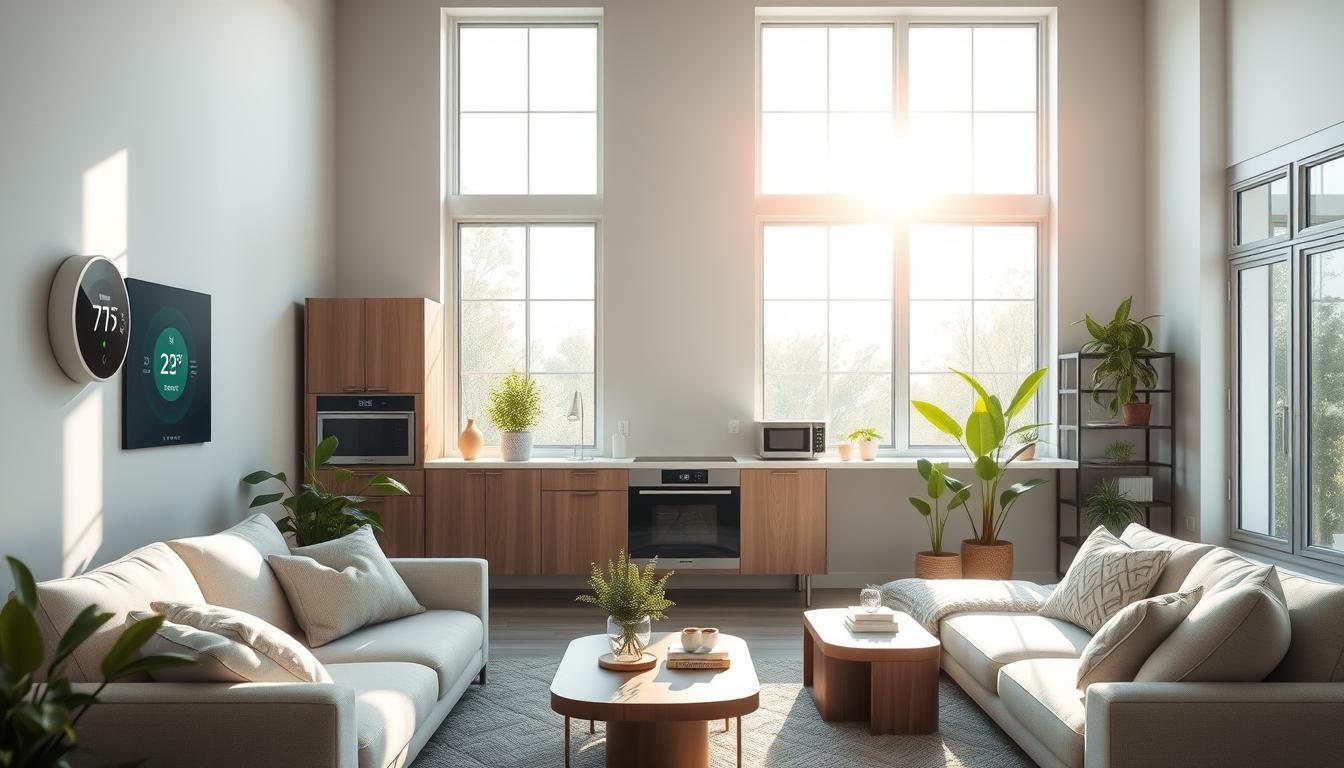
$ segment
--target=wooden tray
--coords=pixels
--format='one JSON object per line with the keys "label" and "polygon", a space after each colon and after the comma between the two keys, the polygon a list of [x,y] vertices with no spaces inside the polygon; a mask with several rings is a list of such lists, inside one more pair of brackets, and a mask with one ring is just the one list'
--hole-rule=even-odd
{"label": "wooden tray", "polygon": [[644,652],[640,660],[633,662],[618,662],[612,653],[604,654],[598,657],[598,663],[601,668],[619,672],[631,672],[646,671],[654,668],[657,664],[657,657],[650,653]]}

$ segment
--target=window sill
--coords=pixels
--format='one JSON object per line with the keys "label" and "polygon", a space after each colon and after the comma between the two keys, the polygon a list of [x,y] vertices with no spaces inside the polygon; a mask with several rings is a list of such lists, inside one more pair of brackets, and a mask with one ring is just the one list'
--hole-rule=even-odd
{"label": "window sill", "polygon": [[1325,581],[1344,584],[1344,565],[1338,565],[1322,560],[1299,555],[1292,555],[1285,553],[1275,553],[1234,539],[1226,545],[1228,549],[1253,562],[1273,566],[1292,574]]}

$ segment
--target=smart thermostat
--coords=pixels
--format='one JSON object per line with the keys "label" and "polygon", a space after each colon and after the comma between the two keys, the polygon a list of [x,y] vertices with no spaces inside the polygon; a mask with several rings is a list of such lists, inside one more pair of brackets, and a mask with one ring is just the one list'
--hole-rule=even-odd
{"label": "smart thermostat", "polygon": [[48,331],[53,352],[60,366],[69,378],[80,383],[107,380],[119,370],[126,357],[129,341],[129,298],[124,280],[116,265],[103,256],[72,256],[62,263],[52,284],[48,307]]}

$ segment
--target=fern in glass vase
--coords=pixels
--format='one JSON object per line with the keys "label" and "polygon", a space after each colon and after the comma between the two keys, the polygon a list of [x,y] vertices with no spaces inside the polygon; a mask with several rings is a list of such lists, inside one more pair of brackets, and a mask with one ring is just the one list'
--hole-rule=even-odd
{"label": "fern in glass vase", "polygon": [[613,657],[619,662],[639,661],[647,647],[651,636],[651,621],[666,619],[665,611],[676,604],[666,598],[666,585],[672,571],[656,579],[656,557],[642,569],[631,560],[623,548],[615,561],[609,561],[604,571],[598,564],[593,563],[589,583],[593,593],[578,596],[575,600],[597,606],[608,614],[608,633]]}

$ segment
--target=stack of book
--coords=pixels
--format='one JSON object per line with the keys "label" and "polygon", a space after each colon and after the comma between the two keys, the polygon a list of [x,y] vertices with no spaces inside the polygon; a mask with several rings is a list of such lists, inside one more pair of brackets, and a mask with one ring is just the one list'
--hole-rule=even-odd
{"label": "stack of book", "polygon": [[899,632],[899,627],[895,619],[895,612],[890,608],[883,606],[872,613],[859,606],[853,606],[848,608],[845,624],[850,631],[856,633],[884,633],[889,634]]}
{"label": "stack of book", "polygon": [[666,664],[667,669],[700,670],[727,670],[730,666],[729,652],[723,651],[688,652],[678,647],[669,648]]}

